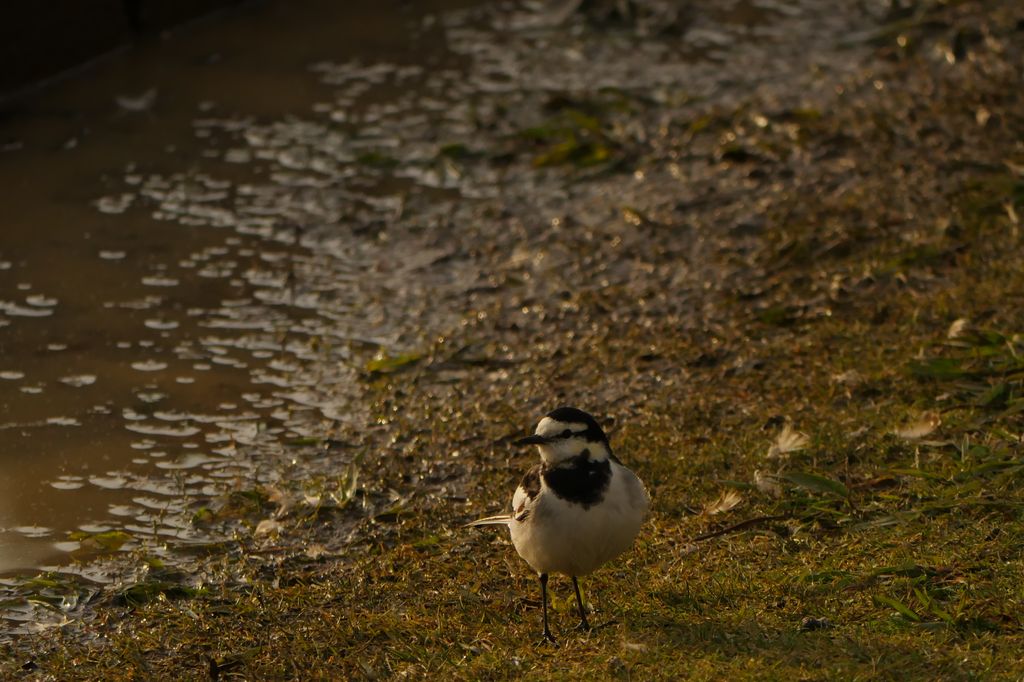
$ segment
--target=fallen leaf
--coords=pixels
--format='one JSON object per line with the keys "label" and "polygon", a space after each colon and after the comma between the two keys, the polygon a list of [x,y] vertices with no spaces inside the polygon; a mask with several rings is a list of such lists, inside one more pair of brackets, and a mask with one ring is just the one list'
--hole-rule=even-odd
{"label": "fallen leaf", "polygon": [[282,526],[278,521],[271,519],[264,519],[257,525],[254,531],[254,535],[257,537],[265,536],[280,532]]}
{"label": "fallen leaf", "polygon": [[419,353],[405,353],[393,356],[381,351],[372,360],[367,363],[366,368],[367,372],[371,374],[392,374],[417,363],[424,357]]}
{"label": "fallen leaf", "polygon": [[947,334],[947,338],[954,339],[964,336],[969,326],[969,321],[964,318],[959,318],[952,323],[949,328]]}
{"label": "fallen leaf", "polygon": [[276,486],[268,486],[265,490],[269,502],[278,506],[278,510],[274,513],[276,517],[284,516],[291,508],[295,504],[295,499]]}
{"label": "fallen leaf", "polygon": [[702,514],[708,516],[729,511],[739,505],[742,501],[742,497],[736,490],[729,490],[724,492],[717,498],[713,501],[705,504],[703,509]]}
{"label": "fallen leaf", "polygon": [[777,497],[782,494],[782,488],[778,485],[776,476],[768,474],[764,474],[759,470],[755,470],[754,475],[754,484],[759,491],[765,494]]}
{"label": "fallen leaf", "polygon": [[926,412],[916,419],[900,427],[894,429],[893,432],[896,436],[905,440],[918,440],[927,436],[936,430],[941,423],[941,419],[937,413],[933,412]]}
{"label": "fallen leaf", "polygon": [[768,450],[767,459],[777,459],[785,456],[792,452],[798,451],[806,448],[809,442],[809,437],[804,433],[794,430],[791,424],[787,423]]}
{"label": "fallen leaf", "polygon": [[854,369],[853,369],[832,375],[832,381],[837,384],[851,386],[856,386],[862,384],[865,378],[861,373]]}

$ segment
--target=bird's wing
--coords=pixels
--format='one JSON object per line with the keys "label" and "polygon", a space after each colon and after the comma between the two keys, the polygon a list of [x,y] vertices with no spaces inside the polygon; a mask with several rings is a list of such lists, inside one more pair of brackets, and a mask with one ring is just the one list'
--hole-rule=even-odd
{"label": "bird's wing", "polygon": [[512,517],[515,521],[522,522],[527,519],[536,503],[541,488],[542,466],[537,464],[525,474],[514,494],[512,502],[513,511]]}
{"label": "bird's wing", "polygon": [[467,524],[466,527],[472,527],[490,525],[509,525],[515,522],[522,522],[527,519],[535,503],[540,490],[541,466],[537,465],[530,470],[524,477],[514,493],[512,504],[513,512],[509,514],[496,515],[480,519]]}

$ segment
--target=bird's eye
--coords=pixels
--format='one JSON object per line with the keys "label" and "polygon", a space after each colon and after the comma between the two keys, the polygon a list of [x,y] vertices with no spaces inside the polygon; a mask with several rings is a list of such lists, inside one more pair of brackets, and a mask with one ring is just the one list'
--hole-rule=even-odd
{"label": "bird's eye", "polygon": [[563,438],[567,438],[571,437],[572,433],[573,432],[569,429],[565,429],[561,434],[562,439]]}

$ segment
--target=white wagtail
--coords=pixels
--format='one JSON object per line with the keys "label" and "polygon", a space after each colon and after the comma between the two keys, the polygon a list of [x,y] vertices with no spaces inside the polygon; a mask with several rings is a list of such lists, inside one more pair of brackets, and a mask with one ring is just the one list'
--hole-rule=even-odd
{"label": "white wagtail", "polygon": [[527,472],[513,495],[512,513],[489,517],[472,522],[468,526],[507,525],[517,552],[540,575],[545,639],[555,641],[549,629],[547,614],[547,585],[549,573],[560,573],[571,576],[581,620],[580,629],[590,629],[576,578],[588,574],[629,548],[637,534],[649,505],[649,496],[641,480],[612,453],[607,436],[592,415],[571,407],[559,407],[540,420],[533,435],[516,441],[515,445],[537,445],[542,461]]}

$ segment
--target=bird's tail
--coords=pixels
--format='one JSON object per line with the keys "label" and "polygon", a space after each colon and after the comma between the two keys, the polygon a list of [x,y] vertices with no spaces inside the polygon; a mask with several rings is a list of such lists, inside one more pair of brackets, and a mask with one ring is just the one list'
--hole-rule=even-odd
{"label": "bird's tail", "polygon": [[512,514],[503,514],[494,516],[482,518],[464,525],[464,527],[475,527],[493,525],[509,525],[513,520]]}

